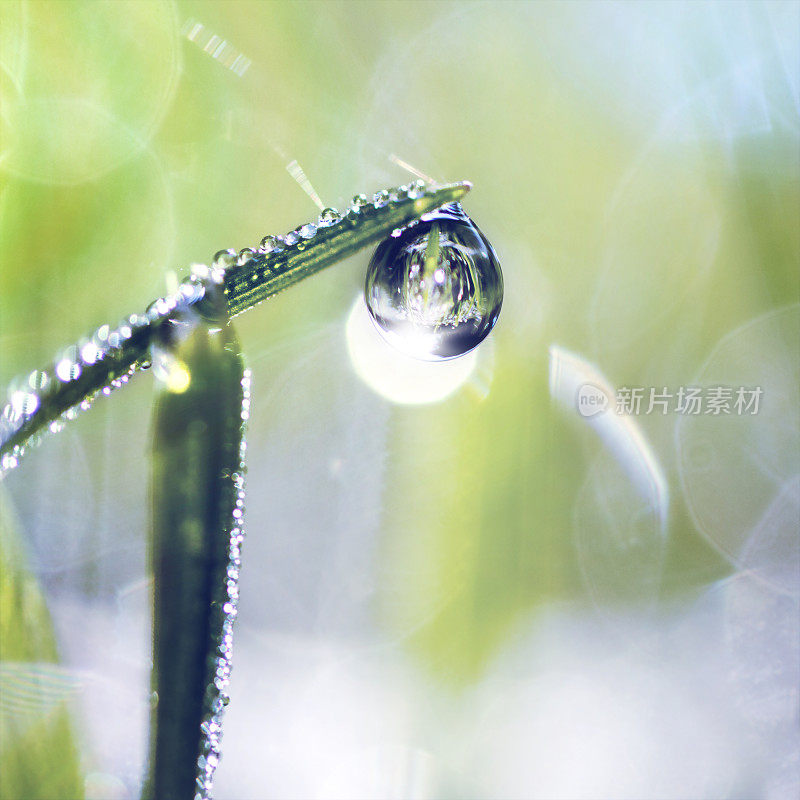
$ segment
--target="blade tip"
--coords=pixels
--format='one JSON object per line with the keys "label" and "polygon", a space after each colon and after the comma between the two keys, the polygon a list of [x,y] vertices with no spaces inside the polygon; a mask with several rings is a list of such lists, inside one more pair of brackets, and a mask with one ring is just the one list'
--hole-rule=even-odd
{"label": "blade tip", "polygon": [[457,201],[466,195],[472,188],[473,184],[469,181],[459,181],[442,186],[439,190],[441,192],[448,197],[450,202]]}

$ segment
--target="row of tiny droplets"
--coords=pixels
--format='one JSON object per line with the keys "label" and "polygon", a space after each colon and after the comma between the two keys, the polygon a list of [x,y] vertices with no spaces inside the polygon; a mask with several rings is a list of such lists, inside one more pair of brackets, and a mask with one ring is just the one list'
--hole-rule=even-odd
{"label": "row of tiny droplets", "polygon": [[[263,238],[258,248],[244,248],[237,253],[234,249],[222,250],[214,255],[213,266],[224,271],[247,265],[252,260],[260,256],[281,252],[292,247],[303,250],[320,228],[327,228],[345,221],[355,224],[367,206],[371,204],[376,209],[382,208],[390,203],[405,199],[418,199],[424,196],[427,186],[423,180],[418,180],[409,184],[375,193],[371,202],[364,193],[354,196],[347,211],[343,214],[333,208],[325,208],[320,214],[316,223],[307,223],[281,236],[268,235]],[[256,283],[261,279],[254,273],[250,280]]]}
{"label": "row of tiny droplets", "polygon": [[243,373],[239,460],[238,469],[231,477],[236,498],[232,515],[232,526],[230,532],[226,583],[227,599],[223,605],[223,624],[217,652],[212,655],[214,670],[213,685],[208,687],[211,697],[210,712],[201,723],[201,752],[197,762],[198,771],[196,780],[197,790],[194,800],[210,800],[214,773],[220,759],[222,731],[222,717],[229,700],[228,690],[231,672],[233,647],[233,625],[238,612],[239,590],[238,582],[241,563],[241,549],[244,537],[244,525],[246,433],[247,423],[250,415],[251,373],[247,368]]}
{"label": "row of tiny droplets", "polygon": [[[8,390],[8,401],[0,412],[0,428],[5,438],[14,434],[41,409],[43,398],[54,397],[80,378],[84,369],[107,359],[117,359],[125,354],[127,345],[133,334],[147,327],[153,331],[180,306],[188,307],[203,297],[206,282],[221,283],[222,277],[220,271],[197,265],[191,277],[181,285],[176,293],[153,302],[142,315],[135,314],[126,318],[115,328],[105,325],[100,326],[92,335],[65,349],[57,356],[50,371],[36,370],[25,378],[13,381]],[[44,436],[60,432],[67,423],[89,408],[97,397],[110,395],[113,390],[127,383],[137,371],[150,368],[151,363],[148,357],[133,363],[126,372],[86,395],[20,444],[16,445],[0,459],[0,477],[16,467],[27,450],[40,444]]]}
{"label": "row of tiny droplets", "polygon": [[[135,328],[150,324],[146,319],[134,314],[113,330],[107,325],[102,326],[88,339],[67,348],[58,355],[50,371],[34,370],[28,377],[11,382],[8,392],[8,401],[0,412],[0,423],[4,430],[4,437],[13,435],[40,410],[43,397],[78,380],[84,368],[106,358],[112,358],[122,354],[126,343]],[[2,456],[0,463],[0,476],[15,468],[28,449],[39,445],[45,435],[61,432],[68,421],[75,419],[81,411],[88,409],[99,395],[108,396],[112,390],[125,384],[135,372],[150,365],[144,362],[132,364],[128,370],[98,390],[94,391],[50,421],[44,429],[37,432]]]}
{"label": "row of tiny droplets", "polygon": [[[212,269],[202,265],[193,265],[191,278],[183,282],[175,294],[155,301],[143,315],[131,315],[113,330],[107,325],[100,326],[90,337],[64,350],[56,359],[51,371],[34,371],[26,378],[13,382],[9,388],[8,401],[0,412],[0,433],[12,435],[39,410],[43,395],[79,379],[83,369],[105,359],[121,355],[134,330],[144,327],[154,328],[180,306],[192,304],[202,297],[206,282],[221,283],[227,269],[244,265],[257,256],[283,250],[295,246],[302,248],[316,233],[319,228],[329,227],[346,220],[354,224],[370,202],[365,194],[355,196],[344,216],[335,209],[327,208],[322,211],[316,224],[307,223],[282,236],[264,236],[258,249],[245,248],[238,253],[232,249],[217,252]],[[13,448],[0,459],[0,477],[17,466],[28,448],[38,446],[44,434],[60,432],[66,423],[88,408],[99,395],[107,396],[114,389],[126,383],[136,371],[149,368],[150,362],[146,359],[133,364],[127,372],[90,394],[49,422],[47,427]],[[377,209],[404,198],[418,199],[426,193],[425,181],[419,180],[407,185],[375,193],[371,204]]]}
{"label": "row of tiny droplets", "polygon": [[[114,379],[100,390],[85,397],[78,403],[63,412],[49,423],[46,429],[36,432],[23,442],[14,446],[11,452],[5,453],[0,460],[0,478],[16,467],[28,450],[39,446],[44,437],[61,431],[67,422],[76,418],[80,412],[89,408],[99,394],[106,396],[113,390],[128,382],[131,376],[144,366],[138,363],[132,365],[125,373]],[[3,424],[9,424],[13,431],[35,412],[40,403],[40,396],[35,388],[36,384],[50,378],[45,371],[33,371],[26,384],[21,389],[19,382],[11,385],[16,388],[9,392],[9,401],[2,410]],[[67,359],[62,359],[61,364]]]}

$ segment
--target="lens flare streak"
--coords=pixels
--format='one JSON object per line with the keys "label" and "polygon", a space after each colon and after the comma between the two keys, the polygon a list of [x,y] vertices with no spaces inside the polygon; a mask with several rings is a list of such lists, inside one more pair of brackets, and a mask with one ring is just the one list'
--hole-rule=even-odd
{"label": "lens flare streak", "polygon": [[201,23],[193,19],[188,19],[180,32],[188,41],[192,42],[227,69],[231,71],[239,77],[243,77],[253,62],[227,41],[211,31]]}

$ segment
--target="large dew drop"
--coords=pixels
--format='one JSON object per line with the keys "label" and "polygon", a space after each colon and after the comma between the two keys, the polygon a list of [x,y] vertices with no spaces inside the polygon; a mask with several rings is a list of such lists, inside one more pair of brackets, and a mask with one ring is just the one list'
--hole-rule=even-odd
{"label": "large dew drop", "polygon": [[457,203],[452,203],[426,215],[417,223],[395,232],[378,246],[369,264],[365,287],[366,303],[372,317],[384,337],[397,348],[417,358],[439,360],[460,356],[476,347],[491,331],[499,315],[503,297],[503,279],[499,263],[491,245]]}

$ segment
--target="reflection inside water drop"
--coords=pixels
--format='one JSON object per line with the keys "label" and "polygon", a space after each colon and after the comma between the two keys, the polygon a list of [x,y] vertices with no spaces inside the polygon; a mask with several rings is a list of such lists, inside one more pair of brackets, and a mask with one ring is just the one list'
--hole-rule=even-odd
{"label": "reflection inside water drop", "polygon": [[499,263],[491,245],[457,203],[452,203],[422,217],[419,222],[395,233],[379,245],[370,262],[365,285],[365,297],[371,316],[386,339],[409,355],[429,360],[447,359],[462,355],[477,346],[490,332],[498,317],[503,297],[503,279]]}

